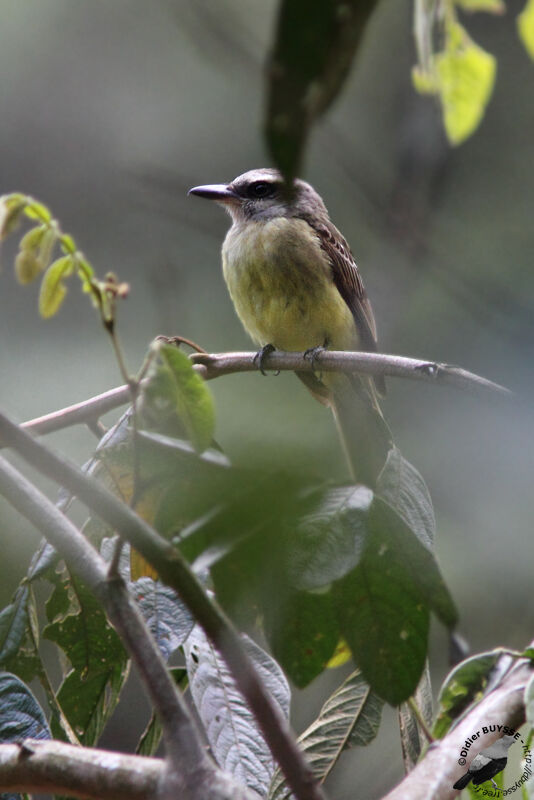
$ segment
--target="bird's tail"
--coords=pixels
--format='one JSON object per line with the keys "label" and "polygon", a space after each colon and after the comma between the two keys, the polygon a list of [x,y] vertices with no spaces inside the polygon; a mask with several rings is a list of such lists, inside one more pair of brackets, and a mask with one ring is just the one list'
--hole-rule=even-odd
{"label": "bird's tail", "polygon": [[468,770],[452,787],[456,790],[462,790],[468,785],[472,778],[472,776]]}
{"label": "bird's tail", "polygon": [[374,385],[367,379],[354,376],[337,384],[332,392],[330,403],[353,480],[373,488],[386,460],[388,452],[393,445],[391,432],[382,414]]}
{"label": "bird's tail", "polygon": [[323,404],[331,407],[333,412],[341,442],[353,480],[374,488],[377,478],[385,463],[388,453],[393,443],[391,432],[382,414],[378,401],[377,391],[372,380],[355,376],[336,376],[333,380],[325,378],[321,380],[311,372],[296,372],[297,376],[303,381],[314,396]]}

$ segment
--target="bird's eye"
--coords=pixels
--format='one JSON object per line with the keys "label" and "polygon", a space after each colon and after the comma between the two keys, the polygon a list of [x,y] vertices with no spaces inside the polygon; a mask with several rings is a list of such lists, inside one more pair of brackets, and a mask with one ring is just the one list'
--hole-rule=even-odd
{"label": "bird's eye", "polygon": [[248,190],[248,194],[251,199],[257,199],[264,198],[269,196],[274,193],[274,188],[273,184],[263,181],[258,181],[251,184]]}

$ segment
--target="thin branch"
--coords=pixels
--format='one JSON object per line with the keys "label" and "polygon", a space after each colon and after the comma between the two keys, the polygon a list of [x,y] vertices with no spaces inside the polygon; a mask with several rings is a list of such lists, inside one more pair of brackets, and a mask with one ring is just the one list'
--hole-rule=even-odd
{"label": "thin branch", "polygon": [[[238,687],[252,710],[265,739],[297,800],[324,800],[324,796],[296,742],[287,722],[263,684],[243,647],[239,634],[227,617],[209,597],[181,554],[133,511],[94,479],[56,455],[0,413],[0,439],[15,450],[34,467],[63,486],[125,538],[154,566],[162,580],[175,590],[223,657]],[[26,514],[24,503],[19,510]]]}
{"label": "thin branch", "polygon": [[[326,351],[317,355],[314,365],[301,353],[276,351],[266,356],[264,361],[266,368],[284,371],[336,371],[403,378],[463,389],[472,393],[496,393],[500,396],[513,397],[512,393],[503,386],[455,366],[398,356],[360,352],[338,351]],[[85,424],[130,401],[130,388],[125,384],[76,404],[23,423],[22,427],[38,435],[50,433],[81,423]],[[220,354],[192,354],[191,359],[200,375],[207,380],[234,373],[259,371],[258,361],[252,351]]]}
{"label": "thin branch", "polygon": [[[491,691],[466,714],[461,720],[443,739],[434,741],[421,761],[406,777],[402,782],[383,798],[383,800],[427,800],[432,797],[441,800],[451,800],[458,797],[458,791],[452,788],[455,782],[468,767],[459,765],[460,752],[464,746],[465,741],[484,726],[496,725],[506,725],[513,729],[519,728],[524,720],[524,690],[533,673],[532,664],[529,660],[523,659],[510,667],[504,676]],[[490,744],[489,737],[480,740],[475,752]],[[499,739],[500,733],[496,728],[493,740]]]}
{"label": "thin branch", "polygon": [[0,785],[4,791],[34,792],[73,796],[79,798],[99,798],[103,800],[144,800],[158,797],[160,782],[164,775],[165,767],[163,760],[115,753],[96,749],[82,748],[56,741],[44,741],[28,740],[19,744],[0,744]]}
{"label": "thin branch", "polygon": [[32,523],[61,554],[71,568],[98,597],[136,665],[152,702],[161,720],[167,753],[175,768],[186,782],[188,778],[201,785],[200,774],[215,770],[204,750],[202,739],[185,703],[172,681],[160,652],[124,583],[119,577],[108,580],[106,563],[69,519],[62,514],[54,504],[4,458],[0,456],[0,493],[27,519]]}
{"label": "thin branch", "polygon": [[[263,361],[263,369],[281,370],[327,372],[335,371],[371,375],[381,375],[428,382],[440,385],[447,385],[477,393],[490,391],[511,397],[511,392],[502,386],[456,366],[399,356],[374,353],[324,350],[318,353],[314,360],[305,357],[303,353],[275,351],[267,355]],[[191,358],[195,365],[205,367],[201,373],[206,380],[237,372],[257,371],[259,367],[254,353],[246,352],[215,354],[193,354]]]}
{"label": "thin branch", "polygon": [[38,435],[42,435],[50,433],[79,424],[87,424],[93,420],[97,419],[106,413],[130,402],[130,386],[124,385],[110,390],[89,399],[23,423],[21,427]]}

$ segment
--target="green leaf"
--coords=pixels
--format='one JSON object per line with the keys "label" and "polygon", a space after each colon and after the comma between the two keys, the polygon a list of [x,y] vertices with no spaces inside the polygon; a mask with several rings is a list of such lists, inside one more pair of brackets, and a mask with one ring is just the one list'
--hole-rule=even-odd
{"label": "green leaf", "polygon": [[243,625],[252,622],[255,616],[272,603],[274,586],[280,598],[292,583],[293,569],[288,569],[290,538],[303,515],[309,512],[314,494],[302,487],[302,472],[284,472],[271,474],[263,472],[234,470],[229,473],[227,482],[222,482],[217,492],[211,494],[208,508],[204,505],[204,514],[183,531],[176,541],[189,558],[195,558],[194,567],[197,572],[209,569],[215,586],[218,602]]}
{"label": "green leaf", "polygon": [[41,739],[51,739],[52,737],[44,714],[36,699],[28,687],[15,676],[7,672],[0,672],[0,743],[18,741],[28,738]]}
{"label": "green leaf", "polygon": [[[215,759],[222,769],[240,780],[263,797],[269,785],[274,769],[274,764],[271,753],[259,729],[255,718],[235,684],[222,657],[213,647],[200,627],[196,626],[186,643],[184,649],[191,693],[196,708],[202,722]],[[283,716],[287,719],[289,715],[290,690],[282,670],[273,659],[247,636],[242,636],[242,645],[252,660],[261,679]]]}
{"label": "green leaf", "polygon": [[43,318],[48,318],[54,315],[61,305],[66,294],[67,290],[63,282],[64,278],[72,274],[74,267],[74,262],[72,256],[63,256],[50,265],[44,274],[40,289],[39,302],[39,312]]}
{"label": "green leaf", "polygon": [[468,12],[476,12],[481,11],[494,14],[504,14],[506,10],[505,3],[501,0],[454,0],[457,6]]}
{"label": "green leaf", "polygon": [[25,213],[29,220],[37,220],[41,222],[48,223],[52,220],[52,216],[48,208],[42,203],[31,198],[28,198],[28,202],[25,209]]}
{"label": "green leaf", "polygon": [[324,587],[347,574],[359,562],[367,530],[367,517],[373,497],[372,491],[366,487],[360,485],[327,489],[314,511],[304,517],[289,540],[288,553],[290,583],[300,590],[311,590]]}
{"label": "green leaf", "polygon": [[26,285],[32,282],[41,272],[41,263],[33,250],[20,250],[15,259],[15,272],[18,282],[22,285]]}
{"label": "green leaf", "polygon": [[430,546],[434,541],[436,529],[435,517],[431,499],[427,486],[419,472],[403,457],[398,449],[394,447],[389,452],[386,463],[378,478],[375,492],[394,508],[423,544]]}
{"label": "green leaf", "polygon": [[527,0],[522,12],[518,15],[517,20],[518,34],[529,56],[534,60],[534,0]]}
{"label": "green leaf", "polygon": [[3,241],[11,233],[16,229],[20,221],[24,208],[26,199],[24,195],[16,194],[12,194],[0,196],[0,241]]}
{"label": "green leaf", "polygon": [[335,587],[341,631],[372,690],[393,705],[398,705],[412,695],[420,679],[426,658],[429,624],[429,610],[401,564],[391,558],[385,559],[381,541],[371,536],[364,556],[358,566]]}
{"label": "green leaf", "polygon": [[496,73],[496,59],[472,41],[462,26],[455,22],[447,28],[447,43],[445,51],[437,55],[435,61],[439,82],[445,129],[449,142],[453,145],[459,145],[474,132],[480,123],[494,86]]}
{"label": "green leaf", "polygon": [[424,601],[437,616],[443,624],[451,628],[457,624],[458,616],[456,608],[441,575],[436,559],[432,551],[420,540],[391,506],[376,496],[370,511],[368,523],[372,537],[374,549],[378,549],[386,562],[386,566],[391,563],[401,566],[403,570]]}
{"label": "green leaf", "polygon": [[0,664],[5,665],[6,660],[17,653],[26,634],[28,622],[28,609],[29,589],[28,585],[23,584],[17,590],[13,600],[0,614]]}
{"label": "green leaf", "polygon": [[292,592],[284,593],[276,592],[269,603],[264,604],[264,627],[273,654],[288,676],[299,688],[303,688],[323,671],[334,652],[340,635],[330,594],[313,594],[302,592]]}
{"label": "green leaf", "polygon": [[[383,701],[372,692],[359,671],[354,671],[327,700],[323,706],[317,719],[298,738],[299,745],[312,769],[315,778],[322,783],[334,767],[343,751],[352,747],[368,745],[378,733],[383,705]],[[277,769],[271,782],[267,800],[288,800],[292,795],[281,772]]]}
{"label": "green leaf", "polygon": [[305,145],[312,124],[332,103],[339,93],[351,68],[352,62],[363,35],[368,19],[376,4],[376,0],[331,0],[327,2],[310,2],[306,0],[283,0],[280,7],[273,51],[268,66],[268,93],[265,131],[268,147],[277,165],[288,180],[294,177],[299,171]]}
{"label": "green leaf", "polygon": [[157,362],[150,371],[148,381],[143,390],[143,414],[146,419],[166,425],[169,429],[164,431],[172,435],[174,426],[178,425],[180,431],[182,423],[196,451],[201,452],[209,447],[213,438],[215,419],[213,399],[205,383],[194,370],[189,358],[177,348],[166,344],[158,343],[155,349],[157,354]]}
{"label": "green leaf", "polygon": [[19,249],[38,252],[44,236],[48,230],[45,225],[39,225],[30,229],[22,238],[19,245]]}
{"label": "green leaf", "polygon": [[456,612],[432,553],[415,535],[395,511],[379,498],[375,496],[368,518],[368,533],[363,553],[356,568],[343,579],[335,584],[334,589],[342,633],[371,688],[393,705],[398,705],[413,694],[421,677],[426,657],[429,620],[429,609],[433,610],[446,625],[453,625],[456,620]]}
{"label": "green leaf", "polygon": [[438,699],[439,708],[433,732],[435,738],[442,738],[448,731],[453,721],[457,719],[481,694],[486,686],[490,675],[498,659],[503,654],[499,649],[479,654],[464,661],[455,668],[446,678],[440,692]]}
{"label": "green leaf", "polygon": [[[58,693],[58,701],[68,721],[83,744],[92,747],[97,741],[118,700],[120,690],[127,676],[128,664],[125,652],[117,635],[108,623],[100,605],[84,586],[73,579],[64,578],[58,582],[46,606],[49,622],[42,634],[62,648],[71,664]],[[53,733],[58,738],[64,738],[63,730],[53,721]]]}
{"label": "green leaf", "polygon": [[15,270],[16,276],[19,282],[24,285],[33,281],[48,265],[56,238],[55,232],[44,225],[40,225],[27,232],[21,240],[18,254],[15,261]]}

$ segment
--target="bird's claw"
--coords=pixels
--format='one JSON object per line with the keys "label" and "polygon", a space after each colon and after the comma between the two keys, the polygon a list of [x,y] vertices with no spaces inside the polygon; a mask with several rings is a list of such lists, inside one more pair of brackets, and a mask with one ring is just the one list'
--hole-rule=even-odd
{"label": "bird's claw", "polygon": [[307,361],[309,359],[311,363],[312,371],[316,372],[315,371],[316,362],[320,354],[325,351],[327,348],[326,342],[324,345],[318,345],[314,347],[308,349],[304,351],[303,358]]}
{"label": "bird's claw", "polygon": [[[269,343],[261,348],[256,354],[254,358],[254,364],[257,364],[260,371],[265,377],[266,373],[264,368],[264,364],[266,357],[276,350],[273,344]],[[275,374],[276,375],[280,374],[278,370]]]}

